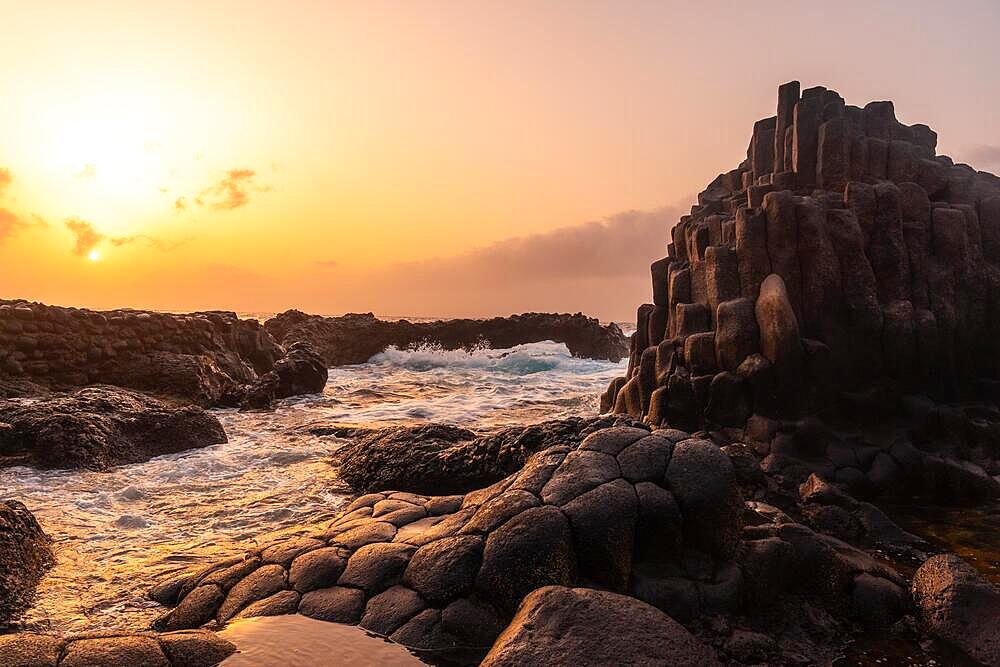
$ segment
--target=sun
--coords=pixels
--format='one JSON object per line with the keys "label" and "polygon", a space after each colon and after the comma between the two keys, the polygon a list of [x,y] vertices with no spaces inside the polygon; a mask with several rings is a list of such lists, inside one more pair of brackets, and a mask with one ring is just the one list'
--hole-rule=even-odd
{"label": "sun", "polygon": [[99,251],[94,249],[89,252],[87,256],[90,261],[95,262],[101,260],[101,255]]}

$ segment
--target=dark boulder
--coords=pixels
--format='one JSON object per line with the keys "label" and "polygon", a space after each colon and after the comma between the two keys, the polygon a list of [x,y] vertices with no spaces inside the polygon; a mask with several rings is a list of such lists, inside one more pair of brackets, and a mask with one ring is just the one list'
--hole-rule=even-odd
{"label": "dark boulder", "polygon": [[30,605],[36,587],[44,572],[54,561],[49,540],[34,517],[21,502],[11,500],[0,502],[0,626],[11,622]]}
{"label": "dark boulder", "polygon": [[247,388],[241,404],[242,408],[269,408],[275,400],[299,395],[321,393],[325,387],[328,377],[328,370],[323,360],[308,343],[296,342],[289,347],[285,356],[275,362],[273,369],[262,376],[254,383]]}
{"label": "dark boulder", "polygon": [[589,589],[548,586],[535,591],[524,600],[512,622],[498,638],[483,662],[483,667],[560,665],[599,666],[616,664],[706,667],[719,664],[713,651],[667,615],[644,602],[619,594]]}
{"label": "dark boulder", "polygon": [[142,394],[110,387],[89,387],[70,394],[49,396],[32,402],[0,401],[0,452],[6,465],[23,464],[46,468],[83,468],[101,470],[116,465],[146,461],[155,456],[227,442],[226,434],[217,418],[197,406],[178,407]]}
{"label": "dark boulder", "polygon": [[526,427],[509,427],[489,436],[479,436],[468,430],[446,425],[432,424],[414,427],[392,427],[366,433],[341,449],[333,457],[334,463],[339,465],[341,478],[360,492],[395,489],[417,493],[443,494],[462,493],[491,484],[521,469],[530,455],[556,445],[576,445],[593,432],[615,425],[642,426],[636,422],[619,415],[589,418],[574,417],[546,422]]}

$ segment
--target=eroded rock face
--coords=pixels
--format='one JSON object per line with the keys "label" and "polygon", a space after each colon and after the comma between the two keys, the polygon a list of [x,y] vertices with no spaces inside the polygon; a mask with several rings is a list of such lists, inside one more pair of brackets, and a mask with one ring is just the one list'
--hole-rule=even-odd
{"label": "eroded rock face", "polygon": [[984,665],[1000,665],[1000,590],[981,576],[973,567],[953,554],[942,554],[930,558],[917,570],[912,583],[912,594],[921,620],[932,633],[959,648],[971,658]]}
{"label": "eroded rock face", "polygon": [[[849,105],[833,90],[790,83],[779,87],[776,116],[756,122],[745,162],[716,178],[671,231],[667,256],[651,264],[653,303],[639,306],[627,375],[610,383],[602,399],[602,410],[626,414],[654,426],[724,430],[753,444],[775,470],[793,461],[860,494],[875,494],[902,487],[951,502],[992,498],[1000,494],[1000,412],[994,402],[1000,382],[1000,188],[1000,178],[936,154],[937,135],[927,126],[898,123],[891,102],[874,102],[862,108]],[[873,434],[889,422],[897,424],[896,447]],[[817,418],[828,424],[835,437],[803,424]]]}
{"label": "eroded rock face", "polygon": [[323,359],[305,342],[296,342],[289,346],[285,355],[276,361],[273,369],[262,376],[246,390],[240,405],[244,408],[269,408],[275,400],[303,394],[322,393],[328,378],[328,371]]}
{"label": "eroded rock face", "polygon": [[558,444],[574,445],[596,430],[617,424],[635,424],[627,419],[612,416],[596,418],[567,418],[525,427],[510,427],[490,436],[479,436],[468,430],[446,425],[433,424],[414,427],[390,427],[362,435],[336,453],[333,460],[340,466],[340,477],[361,493],[391,489],[432,494],[462,493],[491,484],[520,469],[531,454]]}
{"label": "eroded rock face", "polygon": [[549,340],[565,343],[572,355],[578,357],[619,361],[628,354],[628,342],[616,324],[603,326],[595,319],[582,315],[529,313],[485,320],[458,319],[425,323],[379,320],[372,314],[350,314],[340,317],[321,317],[290,310],[266,322],[264,326],[275,339],[283,344],[299,341],[310,342],[329,366],[363,363],[392,345],[400,349],[426,344],[448,349],[472,349],[485,344],[493,348],[508,348],[520,344]]}
{"label": "eroded rock face", "polygon": [[0,400],[0,452],[6,465],[23,464],[46,468],[85,468],[99,470],[110,466],[144,461],[154,456],[227,442],[226,435],[218,419],[201,408],[193,406],[178,407],[142,394],[112,387],[90,387],[67,395],[54,395],[32,401]]}
{"label": "eroded rock face", "polygon": [[134,310],[98,311],[50,306],[23,301],[0,300],[0,377],[26,380],[54,389],[65,389],[92,384],[110,384],[176,398],[202,405],[238,402],[242,387],[272,369],[285,352],[256,320],[241,320],[234,313],[215,311],[178,315]]}
{"label": "eroded rock face", "polygon": [[0,502],[0,626],[16,620],[17,616],[28,608],[38,582],[46,569],[54,561],[49,540],[36,520],[22,503],[12,500]]}

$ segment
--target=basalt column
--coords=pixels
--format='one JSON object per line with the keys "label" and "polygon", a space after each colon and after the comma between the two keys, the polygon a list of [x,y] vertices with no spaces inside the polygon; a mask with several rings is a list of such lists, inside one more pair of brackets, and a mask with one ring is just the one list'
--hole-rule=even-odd
{"label": "basalt column", "polygon": [[922,394],[937,400],[956,400],[1000,385],[1000,178],[936,154],[937,134],[927,126],[899,123],[892,102],[872,102],[863,107],[849,105],[833,90],[790,82],[778,88],[776,115],[754,122],[745,162],[715,178],[670,232],[667,256],[652,264],[653,303],[640,306],[628,375],[611,383],[601,402],[605,408],[628,413],[653,425],[744,427],[753,415],[786,419],[822,412],[842,397],[877,390],[895,395]]}

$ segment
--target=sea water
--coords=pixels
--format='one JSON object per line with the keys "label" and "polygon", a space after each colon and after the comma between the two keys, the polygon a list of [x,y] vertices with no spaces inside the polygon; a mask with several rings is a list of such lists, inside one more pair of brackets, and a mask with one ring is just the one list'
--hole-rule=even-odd
{"label": "sea water", "polygon": [[487,433],[511,424],[526,424],[572,415],[597,414],[599,396],[611,379],[624,373],[626,364],[573,358],[562,343],[541,342],[502,350],[446,351],[430,348],[384,351],[363,364],[331,369],[324,393],[284,400],[274,412],[215,411],[230,437],[228,443],[165,456],[103,472],[40,470],[19,467],[0,470],[0,497],[23,501],[52,538],[57,562],[39,585],[37,602],[22,619],[26,629],[59,632],[98,630],[144,629],[166,609],[146,598],[149,587],[174,573],[221,560],[282,536],[307,533],[334,516],[351,495],[327,459],[347,441],[314,435],[309,429],[331,423],[371,426],[444,422]]}

